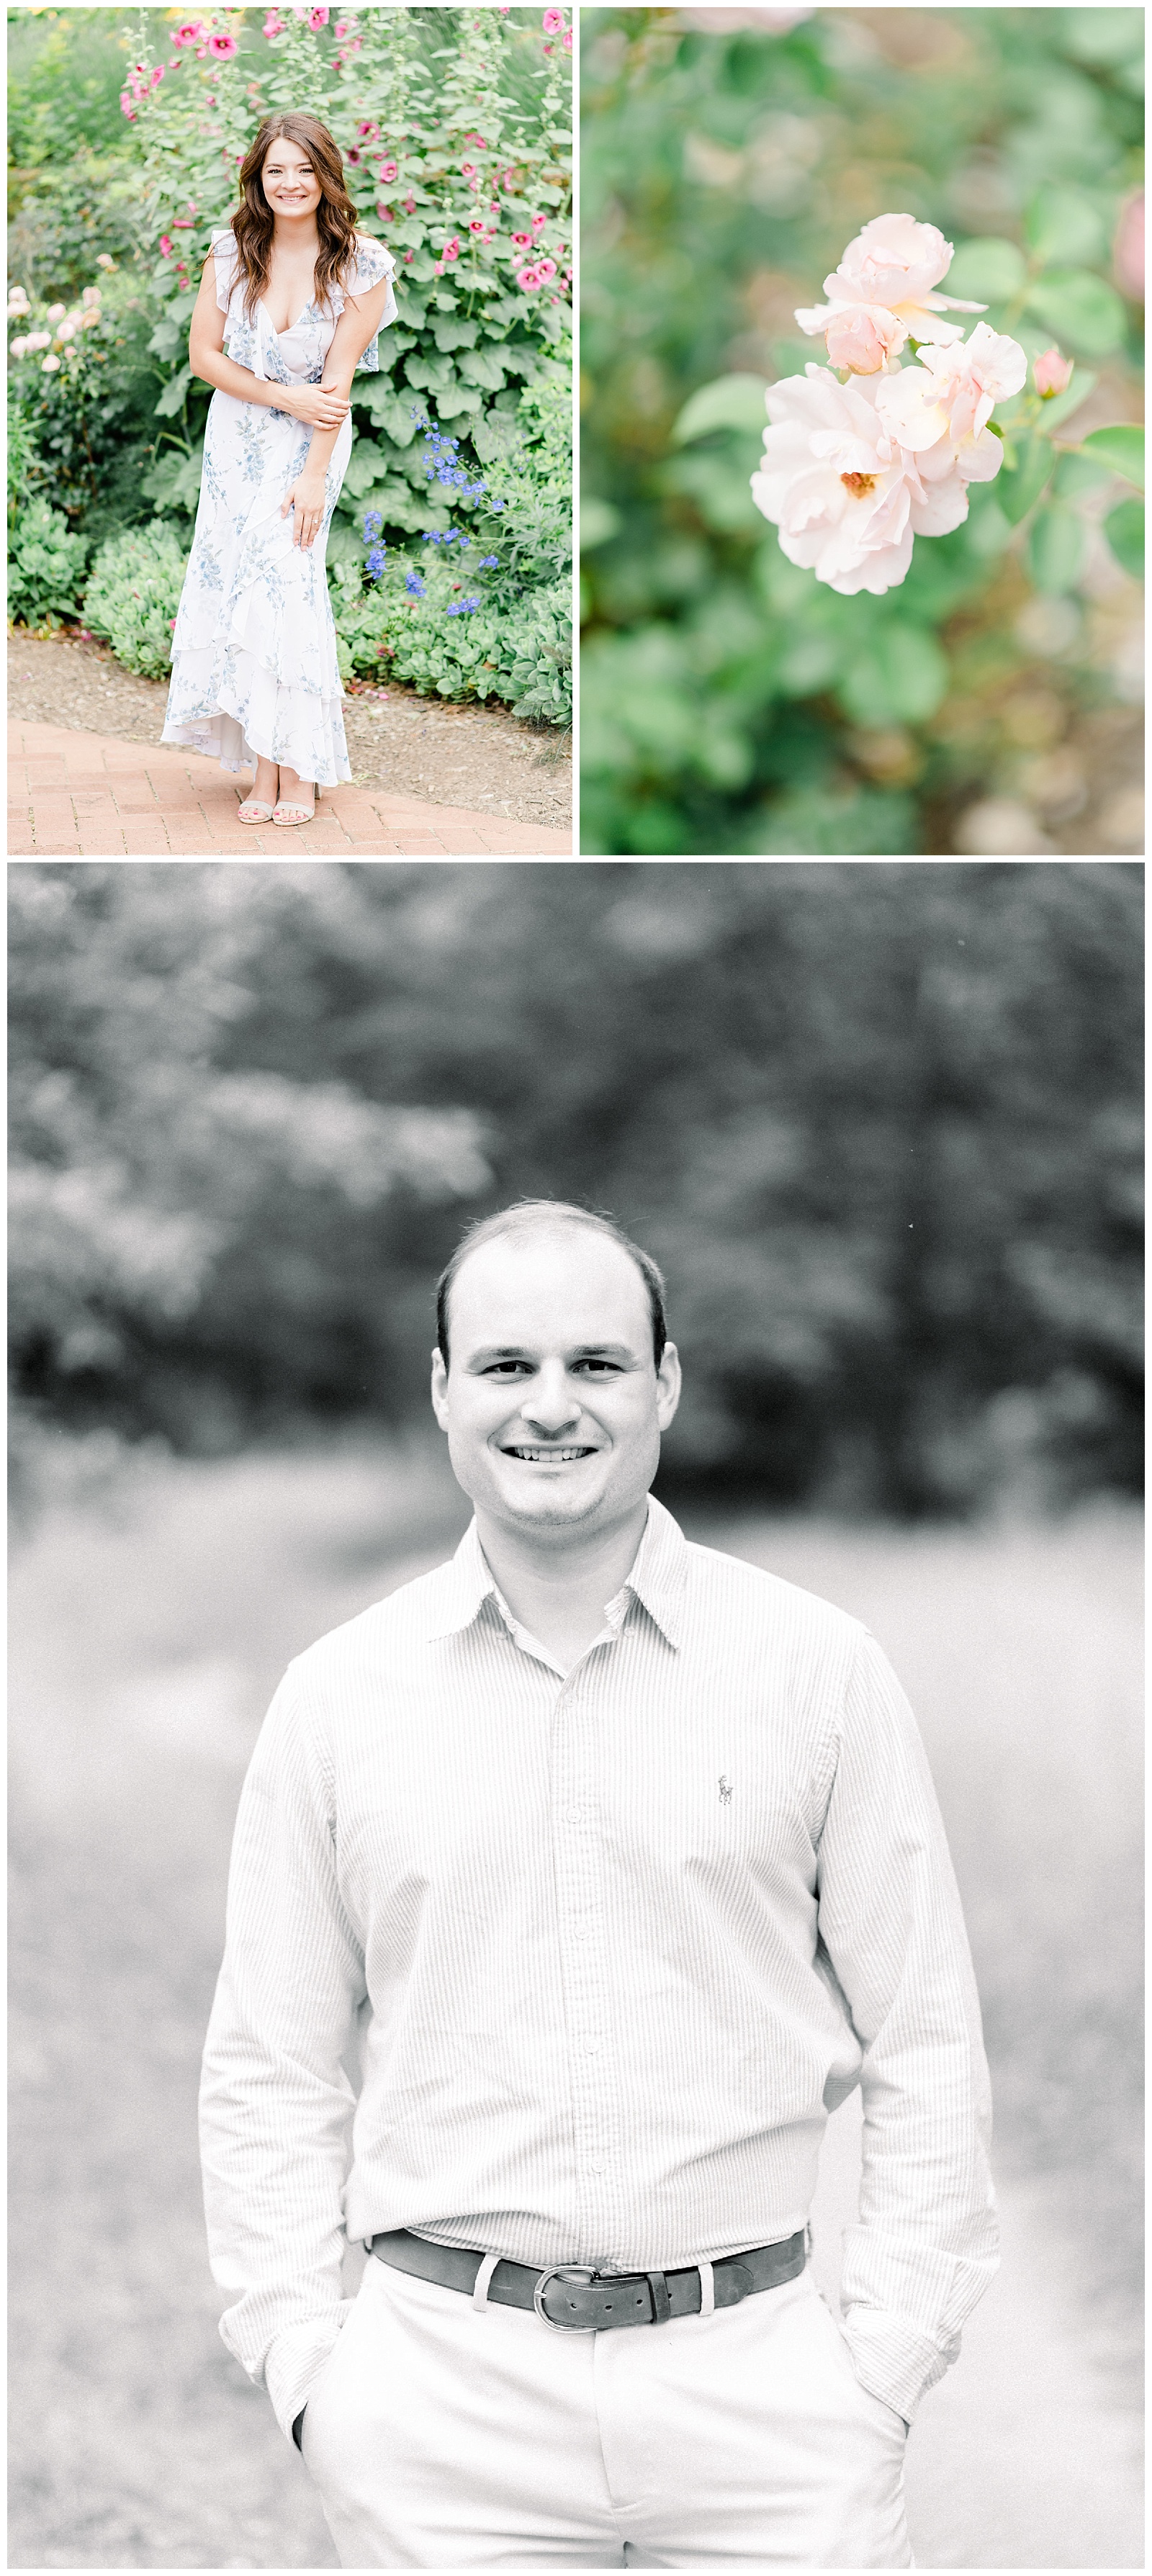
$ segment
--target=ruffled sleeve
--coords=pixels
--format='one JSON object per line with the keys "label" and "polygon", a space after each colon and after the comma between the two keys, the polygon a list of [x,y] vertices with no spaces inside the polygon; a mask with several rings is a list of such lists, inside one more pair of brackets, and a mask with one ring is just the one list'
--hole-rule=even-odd
{"label": "ruffled sleeve", "polygon": [[214,259],[217,306],[223,312],[227,314],[238,273],[238,247],[231,227],[212,231],[211,246]]}
{"label": "ruffled sleeve", "polygon": [[[392,281],[396,263],[392,255],[377,238],[366,235],[357,235],[355,263],[350,284],[351,293],[365,293],[388,279],[387,299],[378,329],[387,327],[398,319],[398,311]],[[375,372],[379,370],[378,331],[358,361],[356,372]]]}

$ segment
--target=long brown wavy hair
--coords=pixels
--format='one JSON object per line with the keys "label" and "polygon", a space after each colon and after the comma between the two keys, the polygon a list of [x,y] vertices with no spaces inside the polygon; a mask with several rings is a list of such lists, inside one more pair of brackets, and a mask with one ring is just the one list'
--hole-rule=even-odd
{"label": "long brown wavy hair", "polygon": [[270,115],[260,127],[239,172],[243,202],[230,222],[238,247],[239,269],[245,281],[244,311],[249,322],[269,281],[274,219],[263,189],[261,173],[270,146],[279,139],[289,140],[306,152],[323,194],[315,212],[320,245],[315,267],[315,302],[327,307],[332,284],[343,284],[355,256],[356,210],[345,186],[342,157],[333,137],[319,119],[304,110]]}

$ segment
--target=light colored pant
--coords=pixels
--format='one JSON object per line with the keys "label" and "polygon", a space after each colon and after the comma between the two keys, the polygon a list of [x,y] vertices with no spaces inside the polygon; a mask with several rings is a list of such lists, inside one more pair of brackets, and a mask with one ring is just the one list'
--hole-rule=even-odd
{"label": "light colored pant", "polygon": [[465,2295],[388,2269],[371,2258],[353,2310],[306,2408],[301,2442],[344,2567],[674,2567],[740,2564],[894,2569],[913,2565],[903,2515],[903,2419],[858,2384],[844,2337],[807,2271],[792,2282],[710,2315],[587,2335],[551,2331],[534,2313],[493,2305],[478,2310]]}

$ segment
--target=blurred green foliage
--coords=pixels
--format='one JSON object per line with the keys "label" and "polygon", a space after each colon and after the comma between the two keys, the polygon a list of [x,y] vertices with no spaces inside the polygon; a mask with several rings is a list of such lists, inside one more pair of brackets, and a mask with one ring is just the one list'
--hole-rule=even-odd
{"label": "blurred green foliage", "polygon": [[24,866],[11,872],[12,1329],[18,1394],[52,1420],[156,1434],[200,1452],[297,1420],[425,1420],[434,1277],[466,1220],[522,1194],[568,1195],[612,1210],[665,1265],[687,1392],[666,1451],[665,1487],[914,1516],[1136,1487],[1140,1471],[1140,868],[1126,865],[659,865]]}
{"label": "blurred green foliage", "polygon": [[[763,438],[763,384],[824,357],[793,321],[864,222],[889,209],[937,223],[958,248],[943,289],[988,302],[987,320],[1036,355],[1054,339],[1078,361],[1072,387],[1044,407],[1044,428],[1075,440],[1074,412],[1098,380],[1118,410],[1129,407],[1140,355],[1136,308],[1120,295],[1109,262],[1123,196],[1140,179],[1142,12],[1098,9],[813,10],[788,23],[709,27],[706,10],[630,9],[587,12],[582,30],[584,600],[582,846],[589,852],[897,853],[939,848],[937,808],[987,787],[992,722],[951,721],[957,701],[994,702],[1031,658],[1012,631],[1029,595],[1079,591],[1103,545],[1088,524],[1124,487],[1051,491],[1048,437],[1013,450],[1008,404],[1006,466],[994,485],[972,488],[969,520],[949,537],[917,541],[908,579],[885,596],[844,598],[787,563],[747,489]],[[1086,651],[1068,683],[1091,706],[1109,694]],[[1137,564],[1133,521],[1105,531],[1126,572]],[[717,379],[728,379],[728,397],[702,413]]]}

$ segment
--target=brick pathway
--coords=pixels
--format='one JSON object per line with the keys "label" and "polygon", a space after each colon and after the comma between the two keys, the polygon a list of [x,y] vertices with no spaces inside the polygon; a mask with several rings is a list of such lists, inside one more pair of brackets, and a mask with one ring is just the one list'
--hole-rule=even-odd
{"label": "brick pathway", "polygon": [[313,824],[296,828],[241,826],[235,818],[245,782],[232,780],[207,756],[27,720],[9,727],[9,856],[127,856],[308,857],[572,856],[571,836],[553,829],[350,785],[323,792]]}

